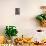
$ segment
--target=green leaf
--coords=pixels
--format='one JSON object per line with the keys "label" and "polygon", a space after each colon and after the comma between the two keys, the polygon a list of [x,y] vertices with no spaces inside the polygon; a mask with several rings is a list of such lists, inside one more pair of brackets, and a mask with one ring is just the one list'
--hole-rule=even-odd
{"label": "green leaf", "polygon": [[45,18],[46,21],[46,15],[44,16]]}
{"label": "green leaf", "polygon": [[40,15],[39,15],[35,18],[41,21],[45,19]]}
{"label": "green leaf", "polygon": [[[19,31],[17,31],[15,26],[8,26],[7,27],[5,31],[7,32],[5,32],[6,36],[10,37],[9,38],[13,36],[16,36],[18,32]],[[13,28],[14,27],[15,27],[15,29]]]}

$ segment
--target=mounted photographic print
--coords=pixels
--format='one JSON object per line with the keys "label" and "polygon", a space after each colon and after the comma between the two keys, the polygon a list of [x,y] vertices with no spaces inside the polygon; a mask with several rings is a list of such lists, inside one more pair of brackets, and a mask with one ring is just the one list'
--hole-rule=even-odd
{"label": "mounted photographic print", "polygon": [[15,15],[20,15],[20,8],[15,8]]}

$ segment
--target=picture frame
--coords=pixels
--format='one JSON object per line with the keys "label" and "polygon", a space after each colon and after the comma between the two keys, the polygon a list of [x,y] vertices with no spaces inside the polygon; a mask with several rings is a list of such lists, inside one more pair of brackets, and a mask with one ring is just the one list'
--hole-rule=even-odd
{"label": "picture frame", "polygon": [[15,8],[15,15],[20,15],[20,8]]}

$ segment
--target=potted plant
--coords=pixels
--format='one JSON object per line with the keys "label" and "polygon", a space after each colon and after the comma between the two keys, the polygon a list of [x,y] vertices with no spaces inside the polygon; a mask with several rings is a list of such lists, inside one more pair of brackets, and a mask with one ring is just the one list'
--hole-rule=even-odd
{"label": "potted plant", "polygon": [[46,27],[46,14],[43,14],[36,16],[36,19],[40,21],[40,24],[44,27]]}
{"label": "potted plant", "polygon": [[36,16],[36,19],[39,20],[39,21],[41,25],[41,26],[46,27],[46,6],[41,6],[42,11],[43,13],[39,15]]}
{"label": "potted plant", "polygon": [[17,36],[18,31],[17,30],[15,26],[6,26],[5,33],[5,34],[9,40],[7,41],[10,42],[12,37],[13,36]]}

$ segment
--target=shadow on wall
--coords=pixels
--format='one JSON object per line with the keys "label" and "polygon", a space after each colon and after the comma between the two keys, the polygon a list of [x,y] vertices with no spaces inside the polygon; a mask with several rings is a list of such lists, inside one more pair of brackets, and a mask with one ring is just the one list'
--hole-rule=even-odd
{"label": "shadow on wall", "polygon": [[40,22],[38,20],[37,21],[35,17],[31,17],[30,20],[31,25],[34,25],[34,27],[37,26],[35,27],[40,27]]}

